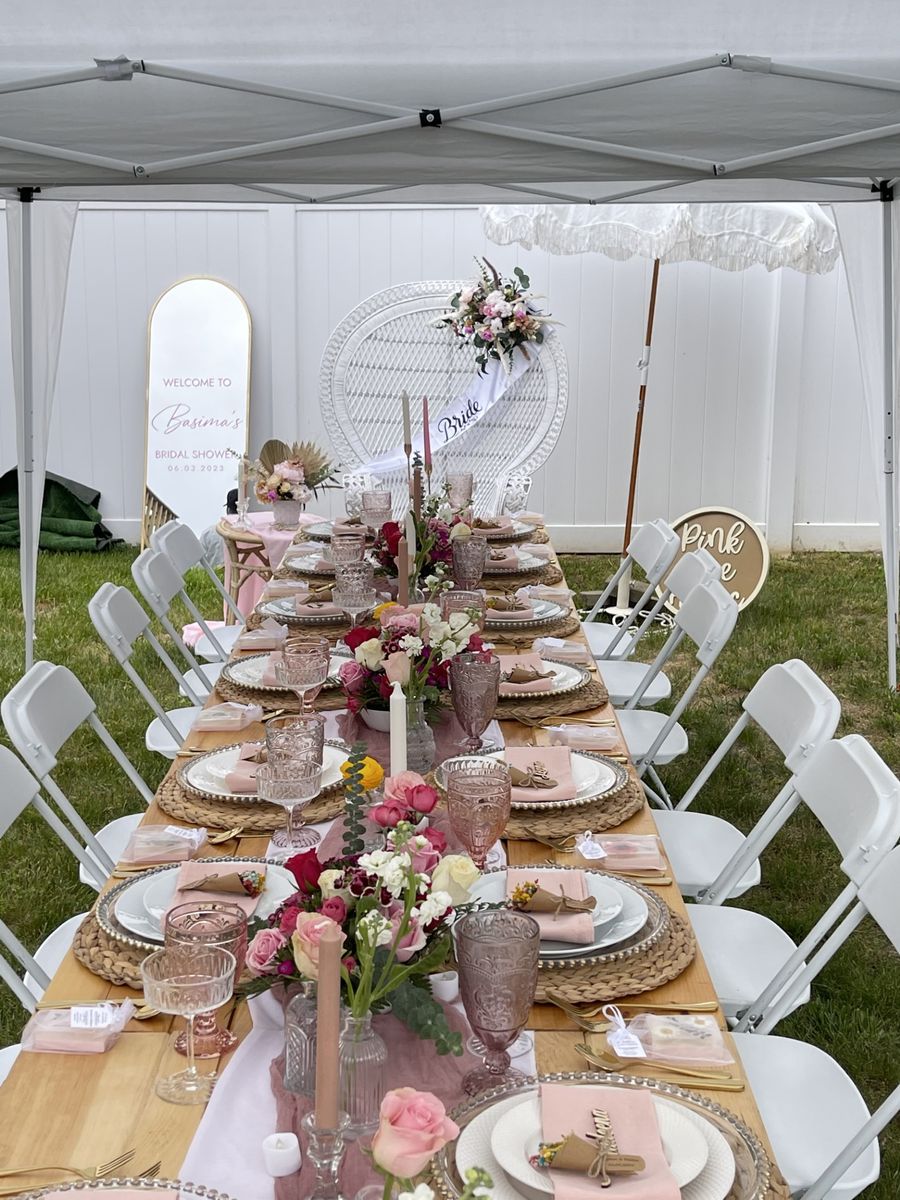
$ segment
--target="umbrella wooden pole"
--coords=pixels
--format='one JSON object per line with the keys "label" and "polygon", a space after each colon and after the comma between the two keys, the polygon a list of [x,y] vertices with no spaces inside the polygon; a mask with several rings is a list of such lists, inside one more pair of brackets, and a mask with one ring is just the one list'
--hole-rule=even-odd
{"label": "umbrella wooden pole", "polygon": [[[660,259],[654,259],[647,319],[642,359],[640,363],[641,378],[634,434],[631,469],[623,541],[622,558],[626,558],[628,545],[631,539],[640,451],[649,366],[649,361],[657,296]],[[617,608],[631,610],[630,595],[631,574],[630,570],[625,572],[618,585]]]}

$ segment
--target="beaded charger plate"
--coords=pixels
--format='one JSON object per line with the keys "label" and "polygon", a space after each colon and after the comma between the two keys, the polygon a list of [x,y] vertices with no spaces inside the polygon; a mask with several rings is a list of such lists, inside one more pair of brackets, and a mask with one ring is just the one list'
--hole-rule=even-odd
{"label": "beaded charger plate", "polygon": [[558,839],[568,835],[581,833],[588,828],[597,833],[617,827],[643,808],[645,801],[643,789],[634,779],[629,778],[625,786],[619,790],[601,797],[583,806],[562,812],[558,811],[541,813],[536,810],[522,810],[511,814],[503,835],[507,840],[530,840],[548,838]]}
{"label": "beaded charger plate", "polygon": [[608,703],[609,693],[601,680],[591,678],[590,672],[583,668],[577,668],[584,671],[588,679],[574,690],[564,695],[558,692],[528,693],[513,697],[499,697],[494,715],[497,720],[525,719],[526,725],[534,720],[543,720],[549,717],[558,717],[603,707]]}
{"label": "beaded charger plate", "polygon": [[[203,826],[215,830],[231,830],[240,826],[244,835],[271,833],[285,825],[285,812],[283,807],[261,802],[251,805],[219,799],[206,798],[186,793],[179,785],[175,776],[170,774],[163,782],[157,793],[156,800],[159,807],[165,814],[195,826]],[[344,807],[344,789],[336,789],[324,797],[321,793],[304,810],[304,820],[310,824],[331,820],[341,815]]]}
{"label": "beaded charger plate", "polygon": [[[137,879],[144,880],[173,870],[173,863],[163,866],[149,869],[132,878],[121,881],[99,897],[95,911],[97,923],[106,935],[122,945],[148,951],[160,949],[160,942],[140,937],[124,926],[116,916],[116,905],[121,896],[134,885]],[[244,855],[192,860],[196,862],[206,862],[217,867],[223,864],[259,864],[282,868],[284,864],[274,859],[260,858]]]}
{"label": "beaded charger plate", "polygon": [[[226,664],[219,678],[240,687],[269,692],[277,692],[291,695],[295,694],[289,686],[275,682],[271,683],[263,683],[265,668],[269,658],[269,652],[246,655],[233,659]],[[340,688],[339,669],[348,659],[348,655],[331,651],[329,667],[329,675],[321,686],[322,691],[332,691]]]}
{"label": "beaded charger plate", "polygon": [[491,635],[507,630],[520,630],[527,631],[560,621],[567,613],[567,609],[557,602],[538,598],[532,602],[533,616],[525,618],[504,617],[496,615],[496,610],[490,608],[490,596],[485,617],[485,631]]}
{"label": "beaded charger plate", "polygon": [[[263,804],[255,792],[245,793],[232,792],[227,786],[226,777],[239,760],[238,755],[248,743],[235,743],[196,755],[178,769],[176,774],[177,782],[184,792],[201,798],[233,804]],[[322,781],[319,796],[328,796],[344,789],[344,783],[340,768],[346,760],[349,751],[346,743],[338,739],[327,739],[324,746]],[[253,743],[261,749],[265,746],[264,742]]]}
{"label": "beaded charger plate", "polygon": [[[725,1200],[788,1200],[789,1191],[756,1134],[734,1113],[706,1097],[676,1085],[651,1079],[618,1074],[602,1074],[590,1072],[566,1072],[542,1075],[519,1084],[495,1089],[466,1101],[448,1115],[463,1130],[496,1105],[504,1104],[512,1098],[532,1096],[541,1083],[565,1083],[574,1086],[597,1086],[648,1090],[662,1098],[673,1101],[709,1122],[725,1139],[734,1157],[734,1180]],[[465,1186],[457,1163],[457,1142],[451,1142],[441,1149],[431,1162],[431,1182],[443,1200],[458,1200]]]}
{"label": "beaded charger plate", "polygon": [[73,1197],[85,1192],[105,1194],[109,1200],[129,1200],[135,1192],[142,1191],[159,1198],[168,1193],[172,1200],[181,1200],[186,1196],[194,1196],[211,1200],[236,1200],[224,1193],[206,1186],[172,1179],[138,1177],[134,1178],[104,1178],[87,1181],[79,1179],[52,1184],[20,1195],[19,1200],[42,1200],[60,1193],[72,1193]]}
{"label": "beaded charger plate", "polygon": [[[601,754],[586,751],[574,750],[571,754],[576,795],[570,799],[550,801],[541,801],[539,791],[533,800],[512,802],[511,810],[537,814],[541,812],[568,810],[613,797],[625,787],[629,780],[628,773],[623,764]],[[448,764],[452,764],[456,759],[450,758],[443,761],[434,771],[435,783],[439,789],[446,792]],[[480,751],[479,756],[504,762],[504,751]],[[540,748],[535,748],[535,754],[539,756]],[[457,756],[466,759],[471,755]]]}
{"label": "beaded charger plate", "polygon": [[[287,626],[308,627],[312,626],[335,627],[348,624],[346,615],[342,612],[297,614],[294,605],[294,596],[282,596],[260,603],[255,610],[261,619],[270,617]],[[324,608],[328,602],[321,602]]]}

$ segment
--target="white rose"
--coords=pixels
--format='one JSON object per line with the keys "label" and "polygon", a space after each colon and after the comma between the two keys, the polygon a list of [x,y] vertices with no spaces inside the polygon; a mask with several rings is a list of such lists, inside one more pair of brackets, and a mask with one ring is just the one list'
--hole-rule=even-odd
{"label": "white rose", "polygon": [[384,660],[383,649],[379,638],[371,638],[357,646],[355,653],[355,658],[357,662],[371,670],[377,670],[382,664]]}
{"label": "white rose", "polygon": [[451,527],[450,536],[450,541],[466,540],[470,538],[472,534],[472,530],[470,526],[464,522],[459,522]]}
{"label": "white rose", "polygon": [[343,899],[348,905],[352,903],[354,898],[348,888],[336,886],[336,880],[343,878],[343,871],[336,869],[330,869],[321,873],[318,880],[318,886],[321,891],[323,900],[335,897]]}
{"label": "white rose", "polygon": [[451,903],[455,906],[468,902],[470,894],[470,887],[480,875],[480,871],[468,855],[446,855],[439,862],[431,874],[432,891],[444,892],[449,895]]}
{"label": "white rose", "polygon": [[467,610],[455,611],[450,613],[448,618],[451,629],[456,633],[462,633],[463,629],[471,626],[471,621]]}

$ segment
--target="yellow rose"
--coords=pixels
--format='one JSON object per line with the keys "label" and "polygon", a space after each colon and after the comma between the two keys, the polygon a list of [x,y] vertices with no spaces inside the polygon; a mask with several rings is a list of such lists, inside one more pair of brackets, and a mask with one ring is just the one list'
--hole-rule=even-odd
{"label": "yellow rose", "polygon": [[448,893],[454,906],[468,902],[470,897],[470,887],[480,875],[480,871],[470,857],[466,855],[451,854],[442,858],[431,873],[432,889]]}
{"label": "yellow rose", "polygon": [[[362,772],[361,783],[364,790],[370,791],[380,786],[384,779],[384,771],[380,764],[372,758],[367,756],[362,761]],[[350,760],[346,760],[341,766],[341,774],[345,779],[349,776],[351,768]]]}
{"label": "yellow rose", "polygon": [[373,617],[376,621],[380,621],[382,614],[393,607],[398,607],[397,603],[393,601],[386,601],[374,608],[373,613]]}

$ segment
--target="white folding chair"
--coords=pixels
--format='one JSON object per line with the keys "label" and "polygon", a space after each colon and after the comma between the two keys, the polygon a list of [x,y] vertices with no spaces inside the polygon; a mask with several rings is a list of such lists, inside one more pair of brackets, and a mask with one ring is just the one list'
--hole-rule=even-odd
{"label": "white folding chair", "polygon": [[[86,914],[79,913],[65,921],[45,938],[33,956],[4,922],[0,919],[0,943],[21,966],[25,973],[24,980],[6,959],[0,954],[0,978],[11,990],[28,1012],[32,1012],[71,944],[75,933]],[[0,839],[29,805],[40,816],[84,867],[91,869],[92,863],[89,854],[70,829],[41,796],[40,784],[10,749],[0,744]],[[4,1073],[0,1059],[0,1082]]]}
{"label": "white folding chair", "polygon": [[802,803],[820,823],[841,855],[841,869],[849,881],[798,946],[774,921],[752,910],[725,906],[693,905],[689,911],[693,928],[725,1015],[738,1021],[738,1029],[770,1029],[776,1021],[810,999],[809,981],[823,963],[811,957],[854,902],[859,885],[900,837],[900,782],[870,744],[860,735],[848,735],[841,739],[822,743],[809,757],[792,780],[791,794],[771,823],[777,832]]}
{"label": "white folding chair", "polygon": [[235,618],[237,624],[210,627],[191,600],[187,601],[190,610],[205,631],[193,648],[197,657],[215,661],[226,660],[237,638],[243,630],[244,618],[233,599],[228,593],[206,555],[201,542],[188,526],[177,520],[172,520],[153,532],[150,538],[150,546],[166,556],[182,579],[184,597],[187,597],[186,584],[186,574],[191,568],[198,567],[204,571],[225,603],[226,608]]}
{"label": "white folding chair", "polygon": [[148,547],[132,563],[132,576],[139,591],[153,614],[171,639],[179,653],[189,665],[190,670],[183,676],[180,690],[190,698],[192,693],[205,697],[209,694],[224,666],[224,661],[212,663],[201,664],[184,642],[171,619],[170,614],[171,605],[176,598],[183,598],[183,580],[168,558],[160,552]]}
{"label": "white folding chair", "polygon": [[[777,1159],[793,1194],[803,1196],[803,1200],[852,1200],[878,1179],[880,1172],[878,1135],[900,1111],[900,1084],[872,1115],[852,1080],[838,1063],[819,1048],[787,1038],[761,1035],[764,1025],[755,1033],[737,1032],[733,1035]],[[895,949],[900,952],[900,848],[895,848],[867,873],[857,891],[855,904],[804,973],[809,980],[827,962],[867,914],[879,925]],[[764,1027],[772,1025],[768,1015]]]}
{"label": "white folding chair", "polygon": [[[643,682],[649,668],[648,664],[630,660],[636,645],[651,626],[656,616],[668,599],[673,596],[681,605],[695,587],[707,579],[719,580],[721,576],[721,564],[704,548],[683,556],[675,563],[665,581],[664,588],[656,603],[643,620],[624,656],[602,660],[601,674],[612,704],[617,707],[625,707]],[[640,703],[641,707],[652,707],[671,696],[671,683],[661,669],[641,692]]]}
{"label": "white folding chair", "polygon": [[814,747],[832,738],[840,718],[840,704],[836,696],[803,661],[796,659],[770,666],[744,698],[741,715],[685,793],[674,811],[663,809],[655,814],[656,824],[674,875],[682,893],[715,905],[742,894],[760,882],[759,854],[781,826],[772,824],[794,788],[792,779],[785,783],[746,838],[734,825],[718,816],[686,810],[751,721],[761,728],[782,752],[787,769],[794,774]]}
{"label": "white folding chair", "polygon": [[[708,674],[734,630],[738,612],[737,603],[717,580],[706,580],[691,591],[675,615],[673,629],[641,684],[624,709],[616,711],[620,727],[639,777],[650,776],[656,792],[644,785],[649,795],[663,805],[671,807],[667,792],[655,769],[656,765],[666,765],[687,751],[688,737],[679,720]],[[685,637],[696,646],[697,669],[668,716],[651,710],[635,711],[643,693]]]}
{"label": "white folding chair", "polygon": [[114,868],[140,818],[140,814],[124,815],[108,823],[95,835],[88,828],[51,773],[57,765],[57,753],[80,725],[87,724],[111,755],[145,804],[152,803],[153,793],[96,714],[93,700],[69,668],[39,661],[6,695],[0,703],[0,713],[11,741],[41,785],[85,842],[91,859],[90,869],[82,862],[79,873],[82,881],[98,891]]}
{"label": "white folding chair", "polygon": [[155,715],[144,734],[147,749],[174,760],[202,708],[203,700],[195,694],[193,706],[165,710],[130,659],[136,643],[142,636],[179,685],[183,681],[174,662],[152,632],[149,616],[128,589],[108,582],[102,585],[88,603],[88,610],[94,627],[140,695]]}
{"label": "white folding chair", "polygon": [[[632,629],[644,606],[671,566],[680,548],[680,538],[663,519],[655,519],[642,526],[633,536],[627,548],[627,553],[609,583],[584,619],[583,629],[594,658],[602,659],[627,656],[636,637]],[[647,585],[638,602],[619,626],[595,620],[616,592],[620,578],[635,564],[642,569],[647,579]]]}

